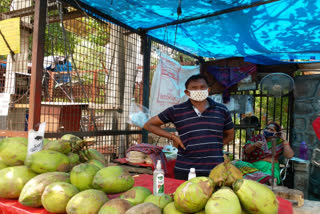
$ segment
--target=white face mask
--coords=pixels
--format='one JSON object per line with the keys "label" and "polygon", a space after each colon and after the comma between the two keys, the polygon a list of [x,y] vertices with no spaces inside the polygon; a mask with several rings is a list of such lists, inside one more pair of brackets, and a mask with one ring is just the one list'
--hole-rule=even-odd
{"label": "white face mask", "polygon": [[188,90],[190,93],[190,99],[191,99],[195,101],[201,101],[205,100],[208,96],[208,90],[206,89],[204,90]]}

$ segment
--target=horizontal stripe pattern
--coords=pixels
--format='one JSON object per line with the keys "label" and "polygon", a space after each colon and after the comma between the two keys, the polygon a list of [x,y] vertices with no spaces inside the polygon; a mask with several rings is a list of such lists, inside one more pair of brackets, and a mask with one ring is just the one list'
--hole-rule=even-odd
{"label": "horizontal stripe pattern", "polygon": [[224,105],[214,102],[212,99],[208,98],[209,106],[200,116],[198,116],[189,100],[185,102],[171,107],[160,113],[158,116],[163,123],[168,123],[172,122],[175,126],[179,134],[181,140],[186,148],[186,150],[179,148],[175,169],[182,171],[188,171],[192,168],[196,168],[196,171],[207,172],[209,173],[215,166],[223,161],[223,151],[222,153],[223,145],[223,131],[231,129],[234,127],[230,113]]}

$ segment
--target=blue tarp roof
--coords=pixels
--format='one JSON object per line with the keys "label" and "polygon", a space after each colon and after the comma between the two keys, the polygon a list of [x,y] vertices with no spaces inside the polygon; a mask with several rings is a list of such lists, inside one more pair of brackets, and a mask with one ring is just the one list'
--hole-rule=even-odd
{"label": "blue tarp roof", "polygon": [[180,1],[182,12],[178,20],[182,20],[212,14],[232,8],[265,2],[269,3],[245,9],[210,17],[204,18],[176,25],[164,27],[147,31],[147,34],[157,39],[198,56],[218,59],[222,58],[237,57],[244,57],[248,60],[253,60],[261,64],[267,64],[266,59],[273,61],[291,61],[295,59],[320,61],[320,0],[282,0],[270,2],[271,1],[247,0],[77,0],[85,5],[89,6],[106,15],[134,29],[146,29],[163,24],[168,24],[178,19],[177,11]]}

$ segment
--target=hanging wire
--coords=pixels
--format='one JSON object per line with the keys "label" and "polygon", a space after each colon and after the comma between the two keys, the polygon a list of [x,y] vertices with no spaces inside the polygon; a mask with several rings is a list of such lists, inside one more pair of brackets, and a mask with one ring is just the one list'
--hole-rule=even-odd
{"label": "hanging wire", "polygon": [[[167,25],[164,29],[164,33],[163,40],[164,41],[168,42],[168,32]],[[166,39],[167,39],[167,40],[166,41]]]}
{"label": "hanging wire", "polygon": [[[112,68],[115,60],[115,57],[116,49],[114,49],[111,57],[111,61],[110,64],[109,69],[105,78],[105,84],[107,85],[110,78],[109,78],[111,75]],[[77,5],[80,10],[87,16],[85,17],[89,19],[90,18],[86,12],[80,5],[77,0],[74,0],[74,1]],[[111,1],[111,4],[113,4],[113,1]],[[82,87],[83,89],[83,86]]]}
{"label": "hanging wire", "polygon": [[[179,0],[179,1],[177,9],[177,13],[178,17],[177,16],[177,20],[178,22],[181,14],[182,14],[182,10],[181,6],[182,0]],[[178,25],[177,23],[175,31],[174,46],[176,45],[176,40],[178,27],[179,23]],[[174,50],[172,48],[172,54]]]}
{"label": "hanging wire", "polygon": [[77,5],[80,10],[81,8],[81,11],[85,14],[87,18],[89,18],[88,14],[86,12],[80,5],[77,0],[74,0],[74,1]]}
{"label": "hanging wire", "polygon": [[[69,59],[67,52],[69,48],[69,53],[70,51],[70,46],[68,49],[67,45],[69,46],[69,43],[67,44],[67,37],[66,32],[64,27],[63,18],[63,7],[61,2],[59,2],[58,5],[58,9],[60,20],[60,25],[62,30],[63,36],[64,45],[65,49],[65,56],[68,61],[68,57]],[[67,73],[69,77],[70,88],[69,92],[70,92],[71,101],[74,102],[73,94],[72,89],[72,77],[69,66],[69,63],[67,63]],[[71,52],[70,54],[72,54]]]}

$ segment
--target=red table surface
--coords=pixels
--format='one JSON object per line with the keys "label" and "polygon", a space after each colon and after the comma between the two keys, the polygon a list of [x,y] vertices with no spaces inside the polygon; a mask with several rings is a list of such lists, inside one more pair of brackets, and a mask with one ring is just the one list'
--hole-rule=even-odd
{"label": "red table surface", "polygon": [[[22,205],[16,200],[15,200],[0,198],[0,213],[3,214],[28,214],[32,213],[39,214],[49,214],[51,213],[47,211],[43,208],[33,208]],[[147,188],[151,191],[152,191],[153,183],[153,179],[152,175],[148,175],[144,174],[142,175],[138,175],[134,176],[135,180],[135,186],[143,186]],[[165,178],[165,192],[166,194],[170,194],[174,193],[176,189],[180,184],[184,182],[183,180],[179,180],[170,178]],[[279,202],[279,209],[278,214],[292,214],[293,212],[292,206],[290,202],[286,200],[279,197],[277,197],[277,198]],[[117,195],[109,195],[107,196],[111,199],[116,197],[120,194],[115,194]]]}

